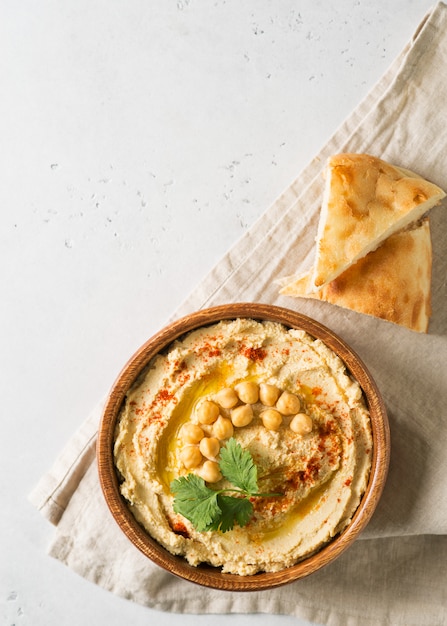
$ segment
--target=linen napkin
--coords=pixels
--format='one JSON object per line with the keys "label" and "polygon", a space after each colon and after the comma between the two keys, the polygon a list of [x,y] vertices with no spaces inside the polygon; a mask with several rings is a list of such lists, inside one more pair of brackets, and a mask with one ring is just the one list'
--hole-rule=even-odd
{"label": "linen napkin", "polygon": [[392,442],[390,471],[384,494],[372,519],[360,539],[333,564],[302,580],[271,591],[234,593],[203,589],[200,594],[192,593],[191,584],[179,579],[150,563],[121,533],[105,505],[100,489],[95,460],[95,443],[101,404],[90,415],[31,494],[29,499],[55,527],[55,535],[48,552],[79,574],[114,593],[159,610],[186,613],[258,613],[287,614],[330,626],[352,624],[421,626],[447,624],[447,289],[447,204],[430,211],[434,255],[432,317],[429,334],[419,334],[381,320],[318,301],[293,299],[278,295],[277,278],[306,270],[312,265],[323,182],[321,173],[328,155],[342,151],[367,152],[414,171],[447,190],[447,4],[437,4],[391,67],[302,173],[225,256],[174,314],[174,318],[216,304],[243,301],[257,301],[289,307],[319,320],[341,336],[360,355],[380,387],[389,414]]}

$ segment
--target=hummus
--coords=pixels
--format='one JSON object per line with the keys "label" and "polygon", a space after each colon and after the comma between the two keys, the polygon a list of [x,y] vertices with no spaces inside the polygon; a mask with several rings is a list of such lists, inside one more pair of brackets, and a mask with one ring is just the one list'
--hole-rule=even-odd
{"label": "hummus", "polygon": [[[371,465],[372,439],[369,416],[359,384],[349,376],[342,361],[321,341],[300,330],[289,329],[275,322],[238,319],[219,323],[193,331],[154,358],[128,393],[117,424],[114,451],[121,491],[135,517],[153,538],[170,552],[182,556],[192,565],[206,563],[222,568],[223,572],[248,575],[263,571],[273,572],[289,567],[318,550],[344,529],[351,519],[366,488]],[[281,494],[270,497],[252,497],[253,513],[247,524],[227,531],[198,531],[190,521],[174,510],[171,482],[192,472],[201,475],[211,488],[219,489],[228,484],[218,471],[219,451],[230,436],[250,453],[257,468],[259,492]],[[237,397],[232,403],[223,398],[235,393]],[[285,397],[296,401],[283,407]],[[205,471],[206,465],[214,467],[215,473]]]}

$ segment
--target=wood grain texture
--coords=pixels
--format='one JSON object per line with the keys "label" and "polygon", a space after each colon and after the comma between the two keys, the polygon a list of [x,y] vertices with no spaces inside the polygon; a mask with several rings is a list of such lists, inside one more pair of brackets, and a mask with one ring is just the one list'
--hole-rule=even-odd
{"label": "wood grain texture", "polygon": [[[240,303],[219,306],[199,311],[178,320],[161,330],[146,342],[130,359],[120,373],[111,390],[106,402],[99,429],[97,447],[97,461],[100,484],[109,509],[120,528],[134,545],[153,562],[175,575],[191,582],[212,588],[230,591],[250,591],[274,588],[308,576],[331,562],[346,550],[359,535],[368,523],[378,503],[384,487],[388,471],[390,448],[390,434],[385,406],[375,382],[359,357],[344,341],[329,329],[318,322],[301,314],[281,307],[251,303]],[[344,531],[316,553],[295,565],[278,572],[243,576],[221,573],[220,569],[204,565],[192,567],[183,558],[172,555],[159,545],[135,520],[120,492],[113,456],[113,445],[116,421],[126,393],[150,359],[184,334],[194,329],[223,320],[243,317],[278,322],[288,327],[304,330],[310,335],[321,340],[342,359],[351,375],[358,381],[364,393],[371,419],[374,446],[371,473],[366,491],[350,524]]]}

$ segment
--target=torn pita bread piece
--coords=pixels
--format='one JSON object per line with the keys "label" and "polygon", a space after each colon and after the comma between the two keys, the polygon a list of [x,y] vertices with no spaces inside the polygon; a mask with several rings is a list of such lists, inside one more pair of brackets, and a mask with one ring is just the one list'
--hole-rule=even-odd
{"label": "torn pita bread piece", "polygon": [[280,291],[282,295],[317,299],[362,313],[383,319],[419,332],[427,332],[431,310],[431,284],[432,250],[429,221],[426,217],[420,224],[409,230],[401,231],[391,236],[377,249],[361,259],[335,279],[318,291],[312,293],[311,272],[299,277],[280,280],[283,285]]}
{"label": "torn pita bread piece", "polygon": [[378,158],[365,154],[338,154],[329,158],[325,174],[326,180],[316,241],[316,260],[311,282],[312,289],[318,289],[332,281],[349,267],[377,247],[391,235],[419,220],[429,209],[438,204],[446,194],[443,190],[412,172],[389,164]]}

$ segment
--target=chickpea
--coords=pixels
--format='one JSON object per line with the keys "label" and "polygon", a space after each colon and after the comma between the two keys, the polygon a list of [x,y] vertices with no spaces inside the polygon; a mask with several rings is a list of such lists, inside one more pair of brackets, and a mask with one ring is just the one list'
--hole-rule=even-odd
{"label": "chickpea", "polygon": [[204,400],[200,405],[197,410],[197,414],[198,420],[201,424],[209,425],[215,422],[219,415],[219,407],[216,403],[209,400]]}
{"label": "chickpea", "polygon": [[182,440],[186,443],[191,444],[198,444],[203,437],[204,437],[204,433],[203,429],[199,426],[191,422],[188,422],[183,425],[181,429],[180,436]]}
{"label": "chickpea", "polygon": [[235,407],[239,400],[235,391],[231,388],[222,388],[215,396],[216,401],[221,407],[229,409]]}
{"label": "chickpea", "polygon": [[292,419],[290,423],[290,427],[292,431],[300,435],[305,435],[311,432],[313,427],[313,422],[310,416],[304,413],[297,413]]}
{"label": "chickpea", "polygon": [[274,406],[279,397],[281,391],[275,385],[266,383],[260,383],[259,394],[261,402],[266,406],[270,407]]}
{"label": "chickpea", "polygon": [[264,426],[267,430],[278,431],[281,425],[283,420],[282,416],[280,412],[274,409],[269,408],[261,412],[260,416]]}
{"label": "chickpea", "polygon": [[205,437],[200,441],[199,448],[202,455],[208,459],[214,460],[219,453],[220,449],[220,444],[219,440],[215,437]]}
{"label": "chickpea", "polygon": [[276,404],[276,409],[284,415],[290,415],[295,414],[299,412],[301,407],[301,402],[297,395],[286,391],[284,391],[279,398]]}
{"label": "chickpea", "polygon": [[201,477],[207,482],[212,483],[218,482],[222,477],[219,467],[218,463],[214,461],[208,460],[203,463],[203,464],[198,472]]}
{"label": "chickpea", "polygon": [[249,425],[253,418],[253,409],[250,404],[246,404],[235,408],[231,411],[231,420],[233,425],[237,427],[243,427]]}
{"label": "chickpea", "polygon": [[212,432],[215,437],[222,441],[223,440],[231,438],[233,434],[234,430],[231,420],[222,416],[219,416],[213,426]]}
{"label": "chickpea", "polygon": [[202,455],[198,447],[193,445],[187,445],[181,450],[180,455],[180,459],[183,464],[185,468],[190,469],[194,468],[200,465],[202,461]]}
{"label": "chickpea", "polygon": [[240,400],[244,403],[249,404],[253,404],[258,402],[259,396],[259,389],[258,385],[254,382],[247,381],[243,381],[235,386],[235,390],[238,395]]}

